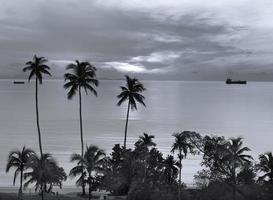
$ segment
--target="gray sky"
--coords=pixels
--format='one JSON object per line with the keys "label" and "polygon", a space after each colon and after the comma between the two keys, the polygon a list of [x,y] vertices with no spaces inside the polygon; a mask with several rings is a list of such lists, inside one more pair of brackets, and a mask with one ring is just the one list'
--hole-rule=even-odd
{"label": "gray sky", "polygon": [[0,0],[0,78],[23,78],[27,75],[20,72],[25,62],[32,58],[33,54],[44,56],[49,60],[54,78],[62,78],[66,65],[76,59],[89,61],[98,67],[98,77],[112,79],[121,78],[122,74],[133,73],[138,77],[145,79],[192,80],[223,80],[228,77],[252,80],[273,80],[273,0],[223,0],[219,1],[211,0],[92,0]]}

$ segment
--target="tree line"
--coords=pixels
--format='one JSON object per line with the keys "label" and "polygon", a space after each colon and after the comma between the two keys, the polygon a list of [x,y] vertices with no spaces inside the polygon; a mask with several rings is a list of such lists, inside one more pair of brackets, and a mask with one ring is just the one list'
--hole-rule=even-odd
{"label": "tree line", "polygon": [[[86,95],[90,93],[96,96],[99,82],[96,76],[96,68],[88,62],[81,62],[77,60],[67,66],[64,76],[65,81],[64,88],[68,90],[67,97],[71,99],[78,94],[79,110],[79,128],[81,148],[81,152],[72,154],[71,161],[77,164],[69,171],[69,176],[73,178],[77,177],[76,185],[82,188],[82,196],[86,196],[86,189],[88,185],[88,199],[92,198],[92,191],[98,188],[109,190],[114,195],[127,195],[128,200],[171,199],[197,199],[204,200],[234,199],[232,200],[249,199],[271,199],[273,188],[273,158],[271,152],[261,154],[257,162],[249,155],[250,149],[243,145],[243,138],[236,138],[226,139],[225,137],[202,135],[192,131],[184,131],[173,134],[174,141],[169,155],[165,156],[156,148],[153,135],[143,133],[135,143],[134,148],[129,150],[126,146],[130,110],[137,110],[137,104],[145,106],[145,98],[141,93],[146,90],[144,86],[138,79],[125,76],[125,86],[121,86],[121,92],[118,96],[118,107],[127,101],[127,108],[123,146],[116,144],[113,148],[111,154],[107,156],[103,150],[94,145],[84,145],[82,115],[82,99],[83,91]],[[61,168],[51,154],[43,152],[42,139],[39,119],[38,86],[43,83],[43,75],[51,76],[50,69],[45,58],[34,55],[33,60],[27,62],[22,71],[29,72],[28,80],[35,79],[35,97],[36,119],[40,155],[25,146],[22,150],[16,150],[9,153],[6,171],[15,168],[13,184],[20,175],[20,186],[17,198],[23,199],[23,188],[33,184],[43,200],[45,195],[51,193],[55,186],[62,187],[62,183],[67,179],[67,175],[62,167]],[[189,154],[202,156],[201,165],[205,168],[194,175],[197,189],[193,190],[185,189],[186,185],[182,182],[182,162]],[[222,191],[223,198],[219,198],[218,191]],[[250,194],[249,190],[256,192]]]}

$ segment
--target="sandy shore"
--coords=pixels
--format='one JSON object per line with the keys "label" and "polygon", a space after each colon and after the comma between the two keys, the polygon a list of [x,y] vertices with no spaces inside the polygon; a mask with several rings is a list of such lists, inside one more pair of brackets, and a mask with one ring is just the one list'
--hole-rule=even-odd
{"label": "sandy shore", "polygon": [[[64,187],[62,190],[58,189],[54,189],[54,192],[58,192],[58,195],[54,195],[48,194],[45,195],[45,200],[79,200],[88,199],[87,195],[86,198],[82,197],[79,197],[81,190],[80,188],[72,187]],[[18,188],[14,187],[0,187],[0,200],[17,200],[18,190]],[[26,200],[38,200],[42,198],[36,193],[35,193],[34,189],[27,189],[23,191],[23,199]],[[106,193],[104,192],[93,192],[92,195],[92,199],[103,199],[101,196]],[[110,196],[106,198],[109,200],[122,200],[126,198],[122,197],[116,197]]]}

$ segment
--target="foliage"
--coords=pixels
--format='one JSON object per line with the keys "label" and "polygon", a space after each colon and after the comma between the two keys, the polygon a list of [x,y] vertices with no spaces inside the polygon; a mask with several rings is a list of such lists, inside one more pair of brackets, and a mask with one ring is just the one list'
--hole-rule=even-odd
{"label": "foliage", "polygon": [[39,57],[35,55],[34,56],[32,61],[29,61],[25,63],[26,67],[23,68],[23,72],[30,71],[30,73],[28,79],[30,81],[34,75],[36,77],[40,84],[42,84],[43,77],[43,73],[44,74],[51,76],[50,71],[49,73],[50,67],[46,65],[47,60],[43,57]]}
{"label": "foliage", "polygon": [[62,187],[62,182],[66,180],[67,177],[65,173],[63,168],[58,166],[58,165],[54,158],[49,154],[44,154],[40,157],[35,154],[29,158],[29,162],[27,163],[27,167],[29,171],[25,173],[25,178],[28,179],[24,185],[24,187],[26,187],[30,184],[34,184],[35,188],[35,190],[38,190],[43,193],[43,192],[47,192],[47,193],[51,192],[54,186]]}
{"label": "foliage", "polygon": [[273,185],[273,159],[272,152],[268,152],[259,156],[259,162],[257,166],[259,170],[260,171],[264,174],[260,177],[259,178],[260,182],[262,180],[266,182],[268,181],[269,183]]}
{"label": "foliage", "polygon": [[132,78],[126,75],[125,77],[126,79],[126,86],[122,86],[120,87],[122,91],[121,92],[117,97],[119,100],[117,104],[119,106],[128,100],[127,112],[125,128],[124,139],[124,146],[126,149],[127,133],[128,123],[130,108],[133,110],[137,110],[137,102],[143,105],[144,106],[146,106],[144,102],[145,98],[141,93],[145,90],[144,86],[143,85],[138,79],[134,78]]}
{"label": "foliage", "polygon": [[65,73],[64,78],[65,76],[65,81],[67,81],[64,85],[64,89],[69,89],[68,95],[68,99],[71,99],[76,93],[80,88],[83,88],[88,95],[88,91],[92,92],[97,97],[97,93],[94,87],[94,86],[98,86],[99,82],[96,78],[96,68],[88,62],[81,62],[77,60],[75,61],[77,62],[68,65],[66,69],[73,71],[70,73]]}
{"label": "foliage", "polygon": [[103,175],[103,168],[106,160],[105,159],[105,155],[104,151],[93,145],[91,145],[86,147],[86,150],[83,157],[81,155],[77,154],[72,154],[71,159],[72,162],[76,162],[76,166],[72,168],[69,174],[72,177],[80,176],[76,183],[77,185],[88,184],[89,186],[89,198],[91,198],[91,191],[96,189],[96,188],[99,184],[100,180]]}

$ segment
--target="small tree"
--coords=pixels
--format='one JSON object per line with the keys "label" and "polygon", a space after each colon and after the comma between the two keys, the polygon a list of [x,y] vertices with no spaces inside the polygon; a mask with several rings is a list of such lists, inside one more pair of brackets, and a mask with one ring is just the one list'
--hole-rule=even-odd
{"label": "small tree", "polygon": [[6,172],[10,172],[8,171],[12,168],[15,168],[13,183],[14,186],[18,174],[20,174],[20,181],[19,194],[19,198],[22,198],[22,194],[23,178],[23,174],[27,166],[30,156],[34,155],[35,154],[33,150],[25,147],[25,145],[22,150],[17,150],[11,151],[8,157],[8,160],[6,168]]}
{"label": "small tree", "polygon": [[44,193],[47,192],[47,193],[51,192],[54,186],[59,186],[61,189],[62,185],[62,182],[66,180],[67,177],[65,173],[63,168],[59,167],[57,163],[54,159],[50,154],[43,154],[41,157],[34,155],[31,156],[28,163],[27,162],[27,167],[30,171],[25,173],[25,178],[28,179],[26,183],[25,182],[24,187],[26,187],[30,184],[34,184],[35,185],[35,189],[36,191],[40,191],[42,200],[44,199]]}

